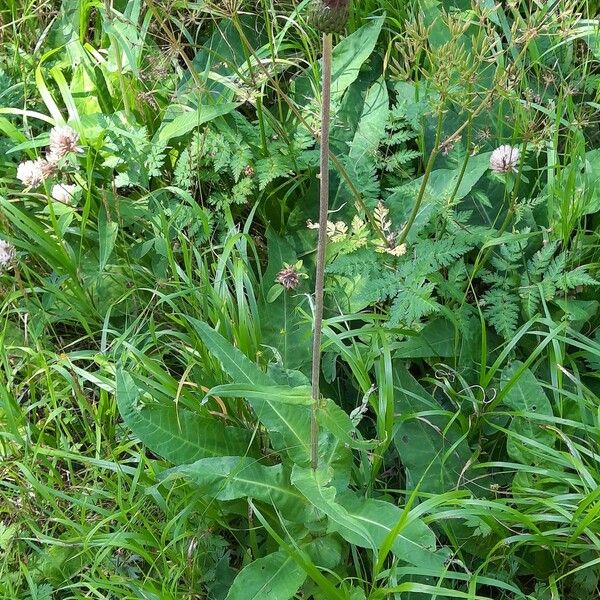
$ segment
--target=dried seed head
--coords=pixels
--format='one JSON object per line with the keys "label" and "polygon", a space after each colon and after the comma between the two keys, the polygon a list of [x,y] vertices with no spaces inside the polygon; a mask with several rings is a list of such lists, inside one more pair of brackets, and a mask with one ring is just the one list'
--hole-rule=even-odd
{"label": "dried seed head", "polygon": [[276,281],[281,284],[284,288],[288,290],[292,290],[297,288],[300,282],[301,275],[294,265],[284,267],[276,276]]}
{"label": "dried seed head", "polygon": [[493,151],[490,158],[490,169],[495,172],[500,173],[505,173],[517,170],[520,158],[520,152],[518,148],[508,145],[502,145]]}

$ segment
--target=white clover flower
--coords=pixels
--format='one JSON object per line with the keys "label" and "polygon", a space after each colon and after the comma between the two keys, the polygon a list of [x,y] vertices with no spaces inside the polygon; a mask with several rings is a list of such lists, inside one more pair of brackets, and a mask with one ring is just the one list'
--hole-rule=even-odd
{"label": "white clover flower", "polygon": [[17,178],[27,187],[36,187],[40,185],[49,174],[48,162],[41,158],[34,161],[30,160],[20,163],[17,169]]}
{"label": "white clover flower", "polygon": [[78,188],[78,186],[74,184],[55,184],[52,189],[51,194],[52,198],[57,201],[66,204],[72,204],[74,194]]}
{"label": "white clover flower", "polygon": [[500,173],[507,173],[512,171],[516,171],[520,160],[520,152],[518,148],[512,146],[508,145],[503,145],[495,149],[490,156],[490,169],[495,172]]}
{"label": "white clover flower", "polygon": [[81,150],[77,144],[79,140],[79,135],[75,130],[68,126],[59,126],[51,128],[50,137],[49,151],[47,155],[49,162],[57,162],[67,154],[70,152],[78,152]]}
{"label": "white clover flower", "polygon": [[4,240],[0,239],[0,272],[6,270],[14,260],[16,256],[16,251],[14,247],[8,242]]}

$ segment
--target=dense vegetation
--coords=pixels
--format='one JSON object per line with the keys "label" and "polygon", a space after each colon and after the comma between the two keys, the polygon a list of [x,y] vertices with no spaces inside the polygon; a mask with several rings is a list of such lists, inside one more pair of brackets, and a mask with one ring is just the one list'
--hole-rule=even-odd
{"label": "dense vegetation", "polygon": [[[313,404],[310,385],[318,216],[322,38],[309,5],[331,0],[2,0],[0,9],[0,597],[10,599],[388,599],[594,600],[600,592],[600,77],[600,3],[589,0],[354,0],[343,33],[334,35],[330,126],[331,154],[320,400]],[[313,414],[319,434],[310,441]]]}

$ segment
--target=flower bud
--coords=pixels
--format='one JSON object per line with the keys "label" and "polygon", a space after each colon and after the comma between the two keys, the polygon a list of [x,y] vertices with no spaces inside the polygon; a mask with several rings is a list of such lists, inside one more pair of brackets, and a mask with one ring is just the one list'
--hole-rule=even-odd
{"label": "flower bud", "polygon": [[317,29],[326,34],[333,33],[342,33],[348,18],[350,4],[350,0],[314,0],[310,6],[309,19],[311,24]]}

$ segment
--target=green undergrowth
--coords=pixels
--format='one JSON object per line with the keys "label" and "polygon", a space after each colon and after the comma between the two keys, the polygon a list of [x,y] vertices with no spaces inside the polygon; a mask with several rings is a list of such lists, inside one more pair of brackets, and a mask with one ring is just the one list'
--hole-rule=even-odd
{"label": "green undergrowth", "polygon": [[321,39],[308,22],[309,2],[259,0],[110,2],[8,0],[0,5],[0,593],[1,599],[196,599],[593,600],[600,590],[599,254],[600,198],[600,39],[597,3],[572,0],[507,2],[354,0],[344,34],[334,36],[329,217],[317,469],[311,469],[310,373],[318,191]]}

